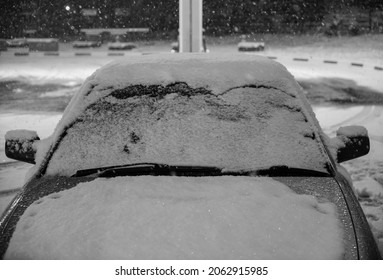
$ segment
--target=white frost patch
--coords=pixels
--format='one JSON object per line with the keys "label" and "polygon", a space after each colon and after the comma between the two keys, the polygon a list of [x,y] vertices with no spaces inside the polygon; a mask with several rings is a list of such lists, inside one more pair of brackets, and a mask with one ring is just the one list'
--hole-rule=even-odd
{"label": "white frost patch", "polygon": [[296,194],[286,186],[269,178],[243,177],[162,177],[141,176],[107,179],[97,179],[91,182],[80,184],[76,187],[41,199],[30,206],[20,219],[9,245],[5,258],[10,259],[335,259],[343,257],[343,237],[335,206],[330,203],[319,202],[312,196]]}
{"label": "white frost patch", "polygon": [[28,130],[18,129],[19,130],[14,130],[8,131],[5,135],[5,140],[12,140],[21,142],[26,140],[35,139],[38,137],[37,132]]}

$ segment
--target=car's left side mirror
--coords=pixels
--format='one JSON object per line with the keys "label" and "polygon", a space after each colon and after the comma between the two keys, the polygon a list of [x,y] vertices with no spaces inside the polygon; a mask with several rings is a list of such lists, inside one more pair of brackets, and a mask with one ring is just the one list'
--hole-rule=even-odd
{"label": "car's left side mirror", "polygon": [[40,139],[35,131],[23,130],[13,130],[7,132],[5,136],[5,153],[7,157],[13,159],[33,164],[35,164],[36,145],[34,144]]}
{"label": "car's left side mirror", "polygon": [[366,155],[370,149],[370,143],[367,130],[361,126],[348,126],[339,128],[336,133],[336,138],[331,139],[333,144],[336,149],[337,162],[340,163]]}

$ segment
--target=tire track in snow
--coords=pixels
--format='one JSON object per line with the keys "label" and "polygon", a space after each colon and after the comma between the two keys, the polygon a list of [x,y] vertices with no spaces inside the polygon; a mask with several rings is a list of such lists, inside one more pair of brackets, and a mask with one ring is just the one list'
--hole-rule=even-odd
{"label": "tire track in snow", "polygon": [[[360,125],[364,125],[371,121],[371,120],[379,118],[383,113],[383,108],[382,106],[378,106],[372,105],[374,106],[363,106],[362,110],[355,114],[345,119],[340,122],[335,123],[328,127],[324,127],[323,129],[331,134],[335,133],[338,128],[342,126],[354,125],[356,124]],[[370,139],[378,142],[383,143],[383,136],[381,135],[376,135],[369,133],[369,137]]]}

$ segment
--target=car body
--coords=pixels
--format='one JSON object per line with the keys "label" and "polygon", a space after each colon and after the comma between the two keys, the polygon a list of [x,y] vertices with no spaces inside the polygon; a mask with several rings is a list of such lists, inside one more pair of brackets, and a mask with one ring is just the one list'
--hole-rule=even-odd
{"label": "car body", "polygon": [[247,54],[162,54],[141,56],[106,65],[89,77],[69,104],[52,137],[42,140],[31,131],[13,131],[6,134],[6,152],[8,157],[35,164],[24,187],[5,212],[0,223],[0,253],[4,258],[71,259],[332,259],[376,259],[380,256],[373,236],[346,174],[338,163],[369,153],[368,131],[360,127],[341,128],[335,139],[329,139],[322,131],[302,90],[288,71],[280,64],[265,58]]}
{"label": "car body", "polygon": [[238,44],[238,51],[240,52],[263,51],[265,48],[265,43],[263,42],[249,42],[244,40],[239,43]]}
{"label": "car body", "polygon": [[137,46],[137,45],[131,42],[121,42],[115,41],[117,42],[112,42],[108,43],[108,49],[111,50],[131,50],[138,47]]}
{"label": "car body", "polygon": [[93,48],[100,47],[102,45],[101,41],[97,41],[83,40],[85,41],[77,40],[79,41],[74,41],[72,44],[73,48]]}
{"label": "car body", "polygon": [[7,47],[12,48],[21,48],[28,47],[28,42],[26,38],[13,38],[15,39],[8,40],[6,41]]}

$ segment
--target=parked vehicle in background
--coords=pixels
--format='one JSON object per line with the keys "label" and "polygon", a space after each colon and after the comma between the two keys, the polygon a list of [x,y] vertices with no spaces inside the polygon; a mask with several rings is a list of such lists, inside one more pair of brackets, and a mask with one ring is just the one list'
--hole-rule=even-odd
{"label": "parked vehicle in background", "polygon": [[101,35],[97,35],[83,34],[80,38],[72,43],[73,48],[93,48],[100,47],[102,44],[102,37]]}
{"label": "parked vehicle in background", "polygon": [[73,48],[94,48],[102,46],[100,41],[74,41],[72,44]]}
{"label": "parked vehicle in background", "polygon": [[35,132],[21,130],[8,132],[6,136],[6,153],[8,157],[35,164],[28,181],[4,214],[0,222],[0,256],[10,259],[26,258],[39,259],[376,259],[380,257],[372,234],[345,172],[338,163],[369,153],[368,132],[362,127],[352,126],[338,130],[337,137],[330,139],[323,133],[300,86],[283,66],[266,58],[245,54],[227,55],[211,54],[163,54],[133,57],[106,65],[90,76],[72,99],[52,137],[41,140]]}
{"label": "parked vehicle in background", "polygon": [[265,43],[263,42],[254,42],[240,41],[242,42],[238,43],[238,51],[242,52],[249,51],[263,51],[265,48]]}
{"label": "parked vehicle in background", "polygon": [[138,47],[137,46],[137,45],[132,42],[127,42],[125,36],[116,36],[113,41],[108,43],[108,49],[111,50],[131,50]]}
{"label": "parked vehicle in background", "polygon": [[6,41],[7,47],[12,48],[19,48],[28,47],[28,43],[26,38],[14,38],[16,39],[11,39]]}

